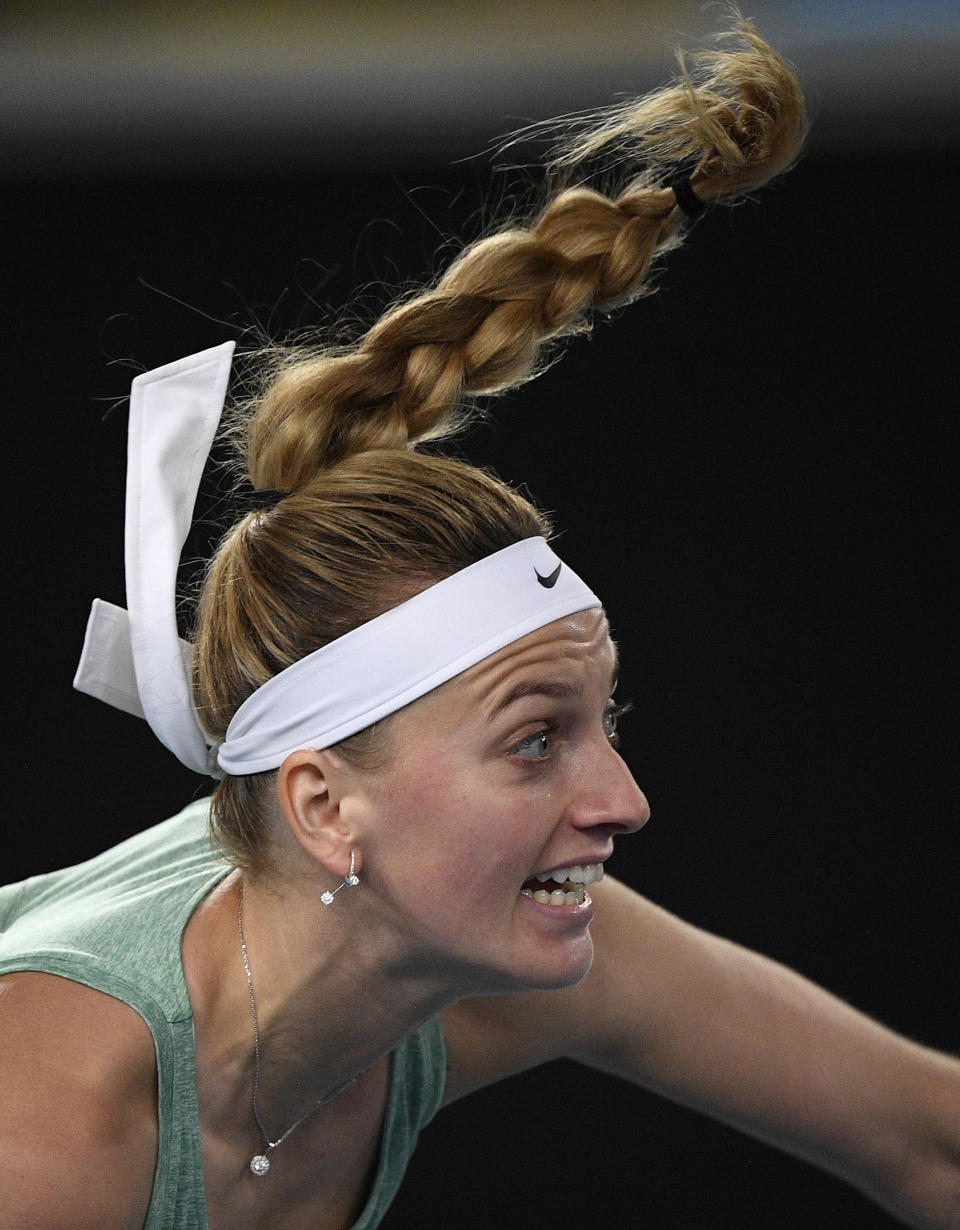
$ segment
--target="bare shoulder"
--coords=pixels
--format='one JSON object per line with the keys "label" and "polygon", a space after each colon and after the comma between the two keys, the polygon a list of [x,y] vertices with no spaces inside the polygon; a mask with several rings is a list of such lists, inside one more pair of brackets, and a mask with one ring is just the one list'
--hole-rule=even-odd
{"label": "bare shoulder", "polygon": [[20,1230],[86,1230],[132,1230],[143,1226],[152,1187],[157,1145],[156,1076],[153,1042],[145,1023],[131,1008],[107,995],[60,977],[41,973],[16,973],[0,977],[0,1122],[0,1147],[7,1162],[0,1170],[0,1206],[4,1211],[4,1224]]}

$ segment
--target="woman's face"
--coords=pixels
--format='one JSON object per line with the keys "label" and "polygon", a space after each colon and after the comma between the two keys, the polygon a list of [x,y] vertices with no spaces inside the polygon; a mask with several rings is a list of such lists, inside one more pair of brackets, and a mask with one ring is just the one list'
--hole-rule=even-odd
{"label": "woman's face", "polygon": [[544,903],[530,894],[555,889],[534,880],[535,876],[575,867],[572,879],[590,880],[590,867],[609,858],[615,836],[637,830],[649,818],[648,804],[611,742],[614,719],[615,652],[602,611],[590,610],[552,623],[495,654],[396,715],[390,724],[392,759],[376,773],[369,797],[369,824],[362,838],[364,880],[430,973],[450,973],[461,994],[568,985],[583,976],[592,960],[590,886],[568,888],[562,904]]}

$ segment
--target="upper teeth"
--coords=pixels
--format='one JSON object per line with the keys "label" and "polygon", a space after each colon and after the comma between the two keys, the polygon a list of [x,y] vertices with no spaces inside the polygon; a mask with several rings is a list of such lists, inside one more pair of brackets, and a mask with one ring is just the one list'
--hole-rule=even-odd
{"label": "upper teeth", "polygon": [[584,865],[576,865],[544,873],[537,874],[534,878],[541,882],[552,880],[561,884],[568,881],[577,884],[592,884],[603,879],[603,865],[599,863]]}

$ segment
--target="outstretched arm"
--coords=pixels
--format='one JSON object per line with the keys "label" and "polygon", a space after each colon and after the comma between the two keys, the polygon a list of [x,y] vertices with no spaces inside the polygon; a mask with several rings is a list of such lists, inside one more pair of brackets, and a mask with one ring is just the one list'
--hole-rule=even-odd
{"label": "outstretched arm", "polygon": [[[561,992],[527,994],[502,1000],[468,1001],[453,1010],[451,1097],[546,1059],[564,1055],[637,1083],[724,1121],[847,1179],[907,1224],[925,1230],[960,1230],[960,1063],[901,1038],[785,967],[684,923],[618,883],[609,880],[596,887],[597,913],[593,928],[597,956],[590,974],[577,986]],[[458,1045],[458,1026],[471,1020],[487,1043],[467,1059]]]}

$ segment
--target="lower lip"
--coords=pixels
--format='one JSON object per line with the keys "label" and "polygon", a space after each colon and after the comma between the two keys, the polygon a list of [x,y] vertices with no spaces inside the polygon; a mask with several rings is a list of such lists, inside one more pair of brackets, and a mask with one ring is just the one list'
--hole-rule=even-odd
{"label": "lower lip", "polygon": [[583,925],[590,922],[594,913],[593,899],[585,891],[583,903],[568,905],[554,905],[537,902],[533,898],[520,895],[520,901],[527,907],[534,909],[545,919],[552,918],[559,923]]}

